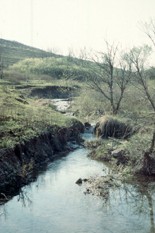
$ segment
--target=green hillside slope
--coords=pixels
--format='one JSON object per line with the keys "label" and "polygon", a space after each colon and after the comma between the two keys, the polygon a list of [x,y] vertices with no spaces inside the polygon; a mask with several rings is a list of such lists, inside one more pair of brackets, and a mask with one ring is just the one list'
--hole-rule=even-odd
{"label": "green hillside slope", "polygon": [[2,39],[0,39],[0,57],[4,67],[6,67],[26,58],[35,58],[52,57],[58,57],[58,55],[49,52],[43,51],[43,50],[28,46],[21,43],[15,41],[11,41]]}

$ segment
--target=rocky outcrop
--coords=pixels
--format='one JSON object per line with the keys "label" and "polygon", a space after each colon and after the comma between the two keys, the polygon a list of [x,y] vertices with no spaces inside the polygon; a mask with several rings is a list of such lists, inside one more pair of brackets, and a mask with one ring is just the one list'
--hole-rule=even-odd
{"label": "rocky outcrop", "polygon": [[4,195],[10,195],[18,192],[21,187],[35,179],[38,173],[42,167],[47,165],[49,161],[51,161],[63,155],[67,152],[72,149],[70,144],[69,146],[68,143],[69,141],[73,141],[79,143],[80,141],[80,132],[83,132],[84,128],[81,122],[76,122],[73,126],[60,128],[61,127],[52,127],[45,132],[44,132],[39,135],[32,138],[28,141],[25,141],[16,145],[14,148],[6,149],[0,149],[0,194]]}

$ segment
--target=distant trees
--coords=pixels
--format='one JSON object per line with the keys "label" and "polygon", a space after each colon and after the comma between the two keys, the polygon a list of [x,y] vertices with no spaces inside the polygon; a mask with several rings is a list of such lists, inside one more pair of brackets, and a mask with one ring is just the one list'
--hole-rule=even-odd
{"label": "distant trees", "polygon": [[[106,52],[100,53],[99,54],[94,60],[95,66],[93,66],[92,71],[92,75],[89,76],[88,81],[88,85],[93,89],[100,93],[110,104],[112,113],[117,114],[120,108],[122,100],[125,94],[125,91],[130,81],[132,73],[131,71],[131,67],[130,60],[128,60],[128,57],[124,54],[122,55],[119,50],[117,45],[111,44],[110,45],[107,41],[106,44]],[[115,68],[118,67],[120,68]]]}

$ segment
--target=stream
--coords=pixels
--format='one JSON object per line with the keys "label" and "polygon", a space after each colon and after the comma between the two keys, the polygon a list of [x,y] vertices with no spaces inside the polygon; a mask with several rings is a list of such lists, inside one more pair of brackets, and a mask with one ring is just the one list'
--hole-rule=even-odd
{"label": "stream", "polygon": [[[109,197],[107,201],[103,200],[103,198],[84,193],[85,189],[85,185],[77,185],[75,182],[80,178],[89,178],[90,176],[105,175],[108,173],[108,168],[102,163],[90,159],[87,156],[89,152],[86,148],[81,147],[70,153],[67,156],[50,163],[46,171],[41,173],[38,177],[36,181],[24,187],[19,195],[15,196],[8,202],[0,206],[0,233],[117,233],[155,233],[154,219],[155,199],[155,181],[147,184],[124,184],[120,187],[110,191]],[[82,136],[87,140],[91,140],[92,136],[90,133],[86,133]]]}

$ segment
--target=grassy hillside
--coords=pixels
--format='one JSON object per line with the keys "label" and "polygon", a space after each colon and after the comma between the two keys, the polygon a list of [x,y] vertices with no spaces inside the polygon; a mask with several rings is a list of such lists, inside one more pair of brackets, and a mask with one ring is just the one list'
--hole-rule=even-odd
{"label": "grassy hillside", "polygon": [[[70,120],[65,116],[55,111],[51,99],[56,98],[71,98],[73,101],[69,111],[84,122],[96,122],[100,116],[111,114],[112,110],[111,105],[108,98],[100,91],[101,87],[104,93],[109,94],[110,89],[108,85],[111,85],[108,78],[110,79],[108,65],[102,64],[106,69],[107,73],[103,72],[102,67],[90,61],[75,58],[68,56],[58,56],[15,42],[1,40],[3,47],[2,59],[6,58],[6,65],[11,65],[4,70],[4,76],[0,81],[0,148],[13,146],[20,141],[26,140],[33,136],[37,135],[41,132],[55,124],[61,126],[67,125]],[[117,117],[121,120],[123,118],[132,124],[139,131],[126,142],[124,149],[133,162],[132,155],[136,156],[137,161],[143,160],[143,151],[146,151],[150,146],[152,135],[154,128],[155,115],[145,91],[141,84],[137,79],[137,73],[131,72],[131,79],[126,88]],[[127,80],[125,75],[129,72],[122,72],[121,68],[118,69],[114,66],[112,70],[114,75],[113,79],[115,82],[113,85],[113,100],[116,101],[120,95],[121,80]],[[154,86],[155,88],[154,67],[143,72],[147,86],[147,89],[153,102],[155,102]],[[98,90],[94,88],[93,83],[98,83]],[[112,150],[116,148],[112,140]],[[100,83],[100,77],[105,81]]]}
{"label": "grassy hillside", "polygon": [[76,119],[72,117],[68,117],[56,111],[50,100],[28,98],[24,96],[22,91],[13,87],[15,86],[1,85],[0,81],[0,110],[1,108],[0,115],[0,149],[3,148],[13,147],[18,143],[27,140],[36,136],[45,131],[51,127],[60,126],[60,127],[71,126],[73,122],[76,122]]}
{"label": "grassy hillside", "polygon": [[89,61],[85,61],[81,59],[73,58],[75,57],[57,55],[52,53],[48,52],[29,46],[23,44],[15,41],[0,39],[0,64],[3,70],[4,74],[4,79],[7,80],[7,79],[17,81],[21,80],[22,81],[26,81],[34,79],[43,79],[45,82],[53,80],[50,78],[67,80],[69,79],[73,80],[84,81],[86,77],[90,76],[90,72],[89,68],[93,63]]}
{"label": "grassy hillside", "polygon": [[67,57],[61,57],[57,58],[53,57],[47,58],[48,57],[44,58],[30,58],[20,61],[12,66],[10,69],[16,71],[29,74],[43,75],[47,75],[55,79],[67,79],[83,81],[87,78],[90,74],[89,66],[87,65],[83,66],[77,59],[68,60],[70,59]]}
{"label": "grassy hillside", "polygon": [[[64,71],[68,70],[72,73],[73,69],[77,76],[81,72],[79,67],[73,62],[69,62],[68,58],[43,51],[39,49],[24,45],[18,42],[0,39],[0,60],[3,64],[3,77],[0,81],[0,148],[5,148],[12,147],[22,141],[27,140],[56,125],[60,126],[70,126],[76,118],[67,117],[56,111],[48,95],[52,96],[57,95],[59,97],[63,95],[68,95],[68,89],[70,93],[75,90],[67,85],[64,81],[64,79],[58,80],[62,75],[64,78]],[[35,92],[42,97],[31,96]],[[54,77],[55,81],[51,78]]]}
{"label": "grassy hillside", "polygon": [[58,55],[44,51],[43,50],[28,46],[18,42],[14,41],[7,40],[1,39],[0,40],[0,53],[1,59],[3,63],[4,67],[8,67],[8,66],[13,64],[19,61],[19,60],[23,60],[23,59],[31,57],[31,58],[35,57],[33,58],[40,57],[38,58],[49,57],[57,57]]}

